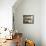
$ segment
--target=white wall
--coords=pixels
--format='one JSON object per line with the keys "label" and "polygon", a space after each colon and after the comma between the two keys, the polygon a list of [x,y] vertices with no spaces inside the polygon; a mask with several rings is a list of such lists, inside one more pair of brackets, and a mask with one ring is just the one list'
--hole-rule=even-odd
{"label": "white wall", "polygon": [[0,0],[0,27],[6,27],[10,29],[12,28],[12,7],[16,1],[17,0]]}
{"label": "white wall", "polygon": [[[19,6],[15,7],[13,7],[13,10],[15,18],[14,17],[15,21],[15,27],[18,31],[23,33],[25,38],[28,37],[26,38],[31,39],[35,41],[36,45],[37,46],[41,46],[41,33],[40,35],[41,31],[40,19],[41,13],[41,1],[39,0],[23,0],[23,2],[21,2]],[[23,15],[34,15],[34,24],[23,24]],[[16,6],[15,4],[14,6]],[[19,2],[19,1],[18,0],[18,2]]]}
{"label": "white wall", "polygon": [[[26,33],[28,34],[29,37],[28,38],[31,36],[31,38],[33,38],[33,36],[35,41],[39,41],[39,42],[37,42],[37,44],[39,46],[39,43],[41,44],[42,43],[42,45],[40,45],[40,46],[46,46],[46,0],[41,0],[41,1],[40,0],[25,0],[25,1],[23,0],[24,2],[21,2],[18,7],[18,5],[16,5],[17,3],[14,5],[13,11],[15,15],[15,27],[19,32],[23,32],[24,36],[27,36]],[[23,14],[34,14],[35,19],[34,19],[34,24],[32,25],[32,24],[30,24],[28,25],[28,24],[23,24]],[[36,33],[39,32],[38,35]],[[42,4],[40,5],[40,3]],[[41,41],[39,41],[41,39]],[[41,38],[40,35],[41,35]],[[42,14],[40,15],[40,14]],[[29,36],[29,35],[31,35]],[[19,1],[18,2],[19,2]],[[20,4],[21,4],[21,5]],[[40,27],[41,26],[41,27]],[[41,43],[40,43],[41,42]]]}
{"label": "white wall", "polygon": [[41,37],[42,39],[41,38],[42,42],[42,46],[46,46],[46,0],[42,0],[41,3]]}

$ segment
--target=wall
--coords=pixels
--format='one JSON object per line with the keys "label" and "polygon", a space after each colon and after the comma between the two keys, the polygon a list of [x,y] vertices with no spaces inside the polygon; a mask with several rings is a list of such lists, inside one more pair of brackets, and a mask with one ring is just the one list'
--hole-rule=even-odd
{"label": "wall", "polygon": [[41,36],[42,46],[46,46],[46,0],[42,0],[41,3],[41,18],[40,16],[41,20]]}
{"label": "wall", "polygon": [[12,28],[12,8],[13,4],[17,1],[15,0],[0,0],[0,27],[6,27],[10,29]]}
{"label": "wall", "polygon": [[[14,5],[13,10],[15,22],[14,21],[15,27],[15,29],[19,30],[18,31],[18,32],[22,32],[25,39],[26,38],[31,39],[35,41],[36,45],[37,46],[41,46],[41,27],[40,22],[41,10],[41,0],[24,0],[20,3],[21,4],[16,6],[18,7],[14,7],[17,5]],[[23,15],[34,15],[34,24],[23,24]],[[19,2],[19,1],[18,0],[18,2]]]}

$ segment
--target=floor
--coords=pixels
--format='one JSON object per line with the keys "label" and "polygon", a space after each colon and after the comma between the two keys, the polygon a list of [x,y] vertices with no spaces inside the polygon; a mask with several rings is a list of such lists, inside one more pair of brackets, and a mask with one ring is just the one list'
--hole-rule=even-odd
{"label": "floor", "polygon": [[15,39],[11,40],[5,40],[7,41],[1,44],[3,45],[0,45],[1,46],[16,46],[15,43]]}

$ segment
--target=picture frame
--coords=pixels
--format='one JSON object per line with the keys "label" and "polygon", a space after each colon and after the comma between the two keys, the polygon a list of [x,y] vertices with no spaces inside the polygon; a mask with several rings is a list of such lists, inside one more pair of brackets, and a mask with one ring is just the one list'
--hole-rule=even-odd
{"label": "picture frame", "polygon": [[23,15],[23,24],[34,24],[34,15]]}

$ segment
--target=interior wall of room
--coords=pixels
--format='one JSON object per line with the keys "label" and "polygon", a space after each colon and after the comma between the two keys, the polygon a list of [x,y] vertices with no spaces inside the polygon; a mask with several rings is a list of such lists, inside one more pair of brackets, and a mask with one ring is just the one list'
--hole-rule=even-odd
{"label": "interior wall of room", "polygon": [[12,7],[16,1],[17,0],[0,0],[0,27],[8,27],[6,28],[12,29]]}
{"label": "interior wall of room", "polygon": [[46,0],[42,0],[41,3],[41,18],[40,16],[41,20],[41,36],[42,46],[46,46]]}
{"label": "interior wall of room", "polygon": [[[41,27],[40,22],[41,10],[41,0],[23,0],[23,2],[19,3],[21,4],[16,7],[15,8],[16,4],[15,6],[14,4],[13,11],[15,22],[14,21],[15,27],[18,31],[18,32],[22,32],[25,39],[26,38],[31,39],[35,41],[36,46],[41,46]],[[34,15],[34,24],[23,24],[23,15]],[[18,0],[18,2],[19,2],[19,1]]]}

